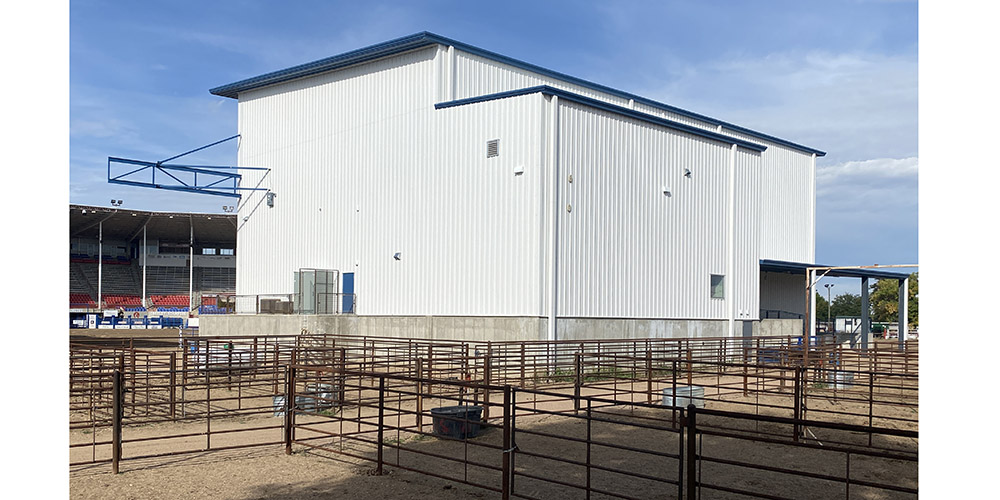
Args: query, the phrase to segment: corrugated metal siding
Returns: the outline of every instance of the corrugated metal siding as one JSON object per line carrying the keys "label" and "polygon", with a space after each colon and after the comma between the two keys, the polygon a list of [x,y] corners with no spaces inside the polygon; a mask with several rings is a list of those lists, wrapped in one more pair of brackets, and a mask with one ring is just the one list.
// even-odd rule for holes
{"label": "corrugated metal siding", "polygon": [[583,86],[573,85],[493,60],[467,53],[459,50],[456,57],[456,77],[455,86],[456,92],[454,99],[468,98],[505,91],[520,89],[544,84],[596,99],[627,107],[630,100],[605,94]]}
{"label": "corrugated metal siding", "polygon": [[759,156],[762,167],[760,189],[758,199],[761,205],[757,224],[761,227],[760,258],[801,262],[814,262],[814,205],[815,190],[813,184],[814,168],[810,155],[767,140],[719,127],[708,122],[640,103],[631,103],[626,99],[571,84],[489,59],[458,51],[456,59],[456,99],[473,97],[545,84],[624,107],[630,107],[641,112],[720,133],[732,137],[764,145],[769,148]]}
{"label": "corrugated metal siding", "polygon": [[760,259],[814,263],[814,205],[815,193],[813,180],[814,172],[810,158],[781,147],[773,146],[762,154],[761,175],[766,181],[760,183],[758,198],[760,206],[760,216],[758,222],[760,230]]}
{"label": "corrugated metal siding", "polygon": [[[559,137],[559,273],[558,312],[560,316],[722,319],[727,315],[726,300],[710,298],[710,274],[726,274],[726,256],[728,201],[729,146],[570,103],[563,103],[560,110]],[[749,307],[757,293],[757,283],[739,273],[736,284],[728,284],[727,297],[734,289],[742,308]],[[753,169],[756,159],[742,152],[739,156],[740,168]],[[684,177],[684,167],[692,170],[691,178]],[[663,185],[672,190],[669,197],[663,194]],[[753,259],[748,257],[738,260],[742,265]],[[755,261],[750,267],[756,273]]]}
{"label": "corrugated metal siding", "polygon": [[[433,110],[440,87],[442,65],[433,59],[441,55],[435,47],[324,75],[240,95],[240,165],[271,167],[261,184],[277,193],[274,209],[265,206],[262,193],[244,197],[238,219],[248,218],[238,231],[238,294],[290,293],[293,270],[304,267],[328,268],[355,273],[358,313],[374,315],[539,315],[538,291],[523,284],[538,280],[537,232],[530,229],[540,204],[530,202],[538,188],[541,95],[446,110]],[[485,142],[496,137],[501,140],[501,156],[485,160]],[[255,185],[261,176],[247,175],[243,185]],[[514,176],[514,164],[524,164],[524,175]]]}
{"label": "corrugated metal siding", "polygon": [[[359,314],[374,315],[546,316],[547,239],[546,98],[537,94],[439,110],[432,108],[455,88],[453,99],[543,84],[602,99],[598,92],[556,82],[458,52],[452,65],[447,49],[434,47],[239,95],[240,165],[271,167],[267,175],[246,171],[244,186],[259,184],[276,192],[275,208],[267,208],[262,193],[245,196],[239,211],[238,294],[291,293],[293,270],[306,267],[355,272]],[[727,196],[729,149],[726,145],[572,104],[563,104],[560,131],[559,242],[559,316],[724,319],[728,311],[726,300],[710,299],[709,274],[726,274]],[[760,258],[812,261],[811,242],[802,242],[803,205],[812,197],[811,172],[801,175],[803,155],[773,146],[762,154],[737,152],[737,271],[727,278],[727,297],[735,293],[736,311],[756,317]],[[500,157],[487,159],[484,150],[488,139],[500,139]],[[629,103],[603,96],[603,100],[628,107]],[[690,180],[682,175],[685,166],[693,170]],[[661,193],[664,184],[672,190],[671,198]],[[694,124],[690,118],[667,117]]]}
{"label": "corrugated metal siding", "polygon": [[762,272],[760,276],[760,309],[775,311],[782,311],[800,314],[804,314],[805,308],[805,276],[782,273]]}
{"label": "corrugated metal siding", "polygon": [[[239,211],[238,294],[291,293],[293,270],[305,267],[339,269],[342,273],[355,271],[355,263],[362,256],[356,240],[359,229],[356,213],[366,196],[362,191],[379,156],[387,152],[388,141],[419,144],[425,127],[419,127],[419,115],[429,116],[432,95],[427,85],[413,83],[429,81],[433,50],[422,50],[319,76],[241,94],[239,104],[241,141],[239,155],[240,165],[269,167],[271,171],[265,175],[248,171],[242,184],[255,186],[262,176],[261,186],[276,192],[275,207],[268,209],[261,193],[244,197]],[[387,127],[404,119],[412,125],[391,131]],[[379,179],[381,187],[392,184],[395,178]]]}
{"label": "corrugated metal siding", "polygon": [[734,289],[738,291],[735,306],[735,319],[757,319],[759,314],[759,281],[760,215],[759,202],[761,178],[761,153],[746,150],[738,148],[736,154],[735,179],[735,197],[736,201],[735,220],[735,269],[733,275],[735,280]]}

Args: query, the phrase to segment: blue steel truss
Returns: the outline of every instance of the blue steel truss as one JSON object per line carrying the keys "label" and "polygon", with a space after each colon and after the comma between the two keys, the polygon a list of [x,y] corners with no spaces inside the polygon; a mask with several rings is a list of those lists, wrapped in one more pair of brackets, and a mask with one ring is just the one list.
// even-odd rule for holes
{"label": "blue steel truss", "polygon": [[[114,157],[108,157],[108,183],[180,191],[229,197],[241,198],[241,191],[266,191],[266,188],[248,188],[240,186],[241,175],[233,171],[244,170],[269,170],[263,167],[247,167],[173,164],[168,162],[184,156],[239,137],[235,136],[177,155],[162,161],[154,162]],[[113,175],[112,165],[120,169]],[[120,170],[128,170],[122,174]]]}

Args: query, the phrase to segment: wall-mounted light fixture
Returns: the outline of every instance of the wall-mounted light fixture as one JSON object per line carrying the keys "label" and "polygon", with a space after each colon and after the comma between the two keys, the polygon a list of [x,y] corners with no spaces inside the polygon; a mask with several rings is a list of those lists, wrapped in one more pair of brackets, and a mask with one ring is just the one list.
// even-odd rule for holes
{"label": "wall-mounted light fixture", "polygon": [[400,252],[396,252],[393,256],[394,260],[398,260],[397,261],[401,260],[401,254]]}
{"label": "wall-mounted light fixture", "polygon": [[665,196],[670,197],[672,196],[672,194],[669,188],[665,185],[663,186],[661,186],[661,190]]}
{"label": "wall-mounted light fixture", "polygon": [[688,178],[692,177],[691,176],[691,170],[687,168],[685,168],[684,171],[684,176]]}

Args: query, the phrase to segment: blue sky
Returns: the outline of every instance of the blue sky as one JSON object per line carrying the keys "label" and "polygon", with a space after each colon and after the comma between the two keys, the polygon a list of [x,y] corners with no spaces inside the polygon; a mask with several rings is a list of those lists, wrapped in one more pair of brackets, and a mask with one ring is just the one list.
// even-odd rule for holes
{"label": "blue sky", "polygon": [[[111,199],[122,199],[127,209],[220,212],[232,199],[112,185],[106,182],[108,155],[156,161],[236,134],[236,102],[208,94],[210,88],[424,30],[826,151],[817,168],[817,262],[841,265],[917,263],[918,232],[917,176],[918,158],[918,3],[905,1],[553,2],[184,2],[119,2],[75,0],[69,4],[69,59],[70,203],[108,205]],[[231,142],[186,159],[193,163],[234,164],[236,147]],[[858,280],[842,280],[834,290],[858,293]]]}

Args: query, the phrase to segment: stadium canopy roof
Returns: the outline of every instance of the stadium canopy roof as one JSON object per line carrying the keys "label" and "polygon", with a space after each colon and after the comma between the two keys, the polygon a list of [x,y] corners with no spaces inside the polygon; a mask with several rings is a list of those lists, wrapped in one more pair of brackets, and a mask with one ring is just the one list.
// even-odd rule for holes
{"label": "stadium canopy roof", "polygon": [[[860,269],[833,269],[825,273],[825,277],[841,277],[887,279],[899,280],[908,278],[910,273],[900,273],[868,268]],[[794,274],[805,276],[807,268],[836,267],[819,264],[810,264],[784,261],[768,260],[760,260],[760,271],[765,272],[774,272]]]}
{"label": "stadium canopy roof", "polygon": [[195,241],[229,244],[235,249],[237,223],[236,215],[170,212],[154,212],[116,208],[76,205],[71,204],[69,208],[70,226],[70,238],[97,238],[102,221],[104,239],[131,241],[142,237],[144,225],[149,238],[178,242],[188,242],[193,227]]}

